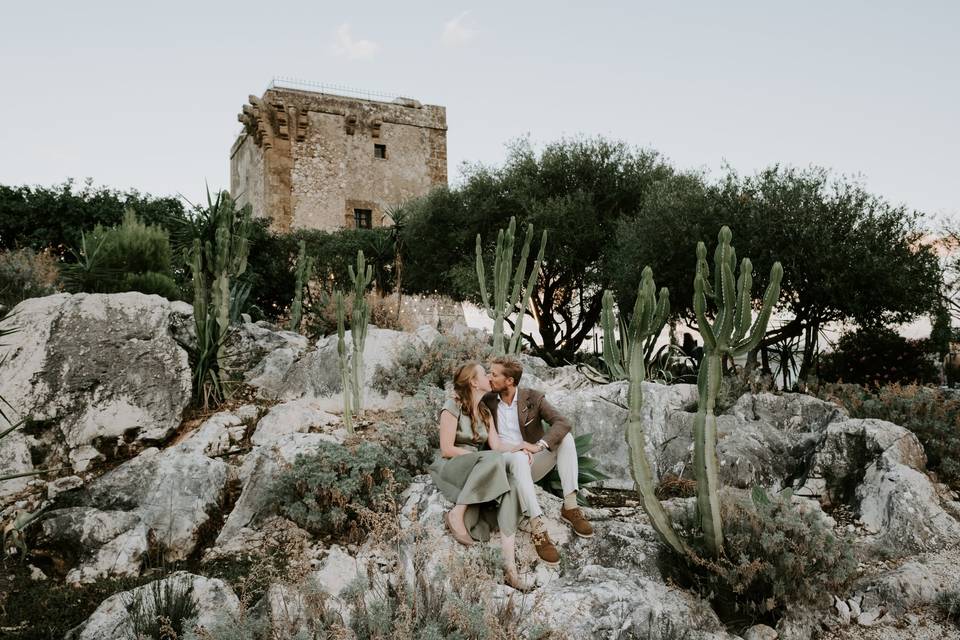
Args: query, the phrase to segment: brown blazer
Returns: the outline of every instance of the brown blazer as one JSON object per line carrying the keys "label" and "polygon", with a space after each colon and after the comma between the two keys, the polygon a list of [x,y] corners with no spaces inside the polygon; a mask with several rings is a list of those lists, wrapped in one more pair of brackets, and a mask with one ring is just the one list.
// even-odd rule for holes
{"label": "brown blazer", "polygon": [[[534,444],[543,439],[551,450],[555,449],[567,433],[571,432],[571,426],[567,419],[561,414],[544,398],[544,393],[521,387],[517,389],[517,396],[516,400],[521,433],[525,441]],[[483,401],[490,410],[492,414],[495,426],[497,425],[499,396],[495,391],[484,395]],[[542,420],[546,421],[551,427],[545,432]]]}

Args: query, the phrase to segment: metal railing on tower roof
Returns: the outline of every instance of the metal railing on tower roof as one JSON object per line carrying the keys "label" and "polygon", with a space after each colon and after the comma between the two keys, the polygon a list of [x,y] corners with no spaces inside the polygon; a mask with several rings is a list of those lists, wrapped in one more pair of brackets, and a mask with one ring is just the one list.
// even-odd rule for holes
{"label": "metal railing on tower roof", "polygon": [[314,92],[381,102],[391,102],[403,96],[398,93],[360,89],[337,84],[323,83],[288,77],[279,76],[273,78],[266,89],[290,89]]}

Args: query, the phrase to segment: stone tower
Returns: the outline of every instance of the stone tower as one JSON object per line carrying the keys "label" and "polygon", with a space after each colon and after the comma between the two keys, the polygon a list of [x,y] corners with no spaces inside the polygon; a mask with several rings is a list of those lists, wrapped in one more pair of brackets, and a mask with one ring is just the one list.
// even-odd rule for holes
{"label": "stone tower", "polygon": [[308,85],[274,81],[261,97],[250,96],[239,117],[245,128],[231,148],[231,193],[240,204],[251,203],[255,217],[272,217],[271,227],[278,232],[297,228],[330,229],[380,226],[391,222],[382,215],[387,209],[447,183],[445,107],[425,105],[408,98],[389,99],[383,96],[351,97]]}

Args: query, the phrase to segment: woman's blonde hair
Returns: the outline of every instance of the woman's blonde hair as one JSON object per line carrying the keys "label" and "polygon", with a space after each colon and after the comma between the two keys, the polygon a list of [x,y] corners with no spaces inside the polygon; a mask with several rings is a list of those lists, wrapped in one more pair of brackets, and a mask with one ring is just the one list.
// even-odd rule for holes
{"label": "woman's blonde hair", "polygon": [[454,395],[463,413],[469,416],[471,420],[471,430],[474,443],[481,440],[476,424],[483,422],[489,431],[492,424],[492,416],[487,406],[482,401],[475,410],[472,403],[472,390],[471,383],[476,375],[476,367],[481,365],[476,361],[469,361],[460,365],[453,376]]}

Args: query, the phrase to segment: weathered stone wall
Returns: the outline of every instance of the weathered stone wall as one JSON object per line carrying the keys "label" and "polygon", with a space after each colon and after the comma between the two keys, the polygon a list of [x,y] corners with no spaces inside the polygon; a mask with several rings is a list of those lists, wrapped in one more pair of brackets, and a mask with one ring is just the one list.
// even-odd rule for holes
{"label": "weathered stone wall", "polygon": [[[300,90],[272,88],[261,98],[252,97],[240,117],[246,128],[231,150],[231,192],[242,203],[251,203],[255,215],[272,217],[274,229],[308,228],[331,229],[354,225],[354,209],[371,209],[374,227],[390,221],[381,219],[386,209],[428,192],[434,187],[447,184],[445,108],[403,99],[391,103],[349,98]],[[386,158],[375,157],[374,145],[386,146]]]}

